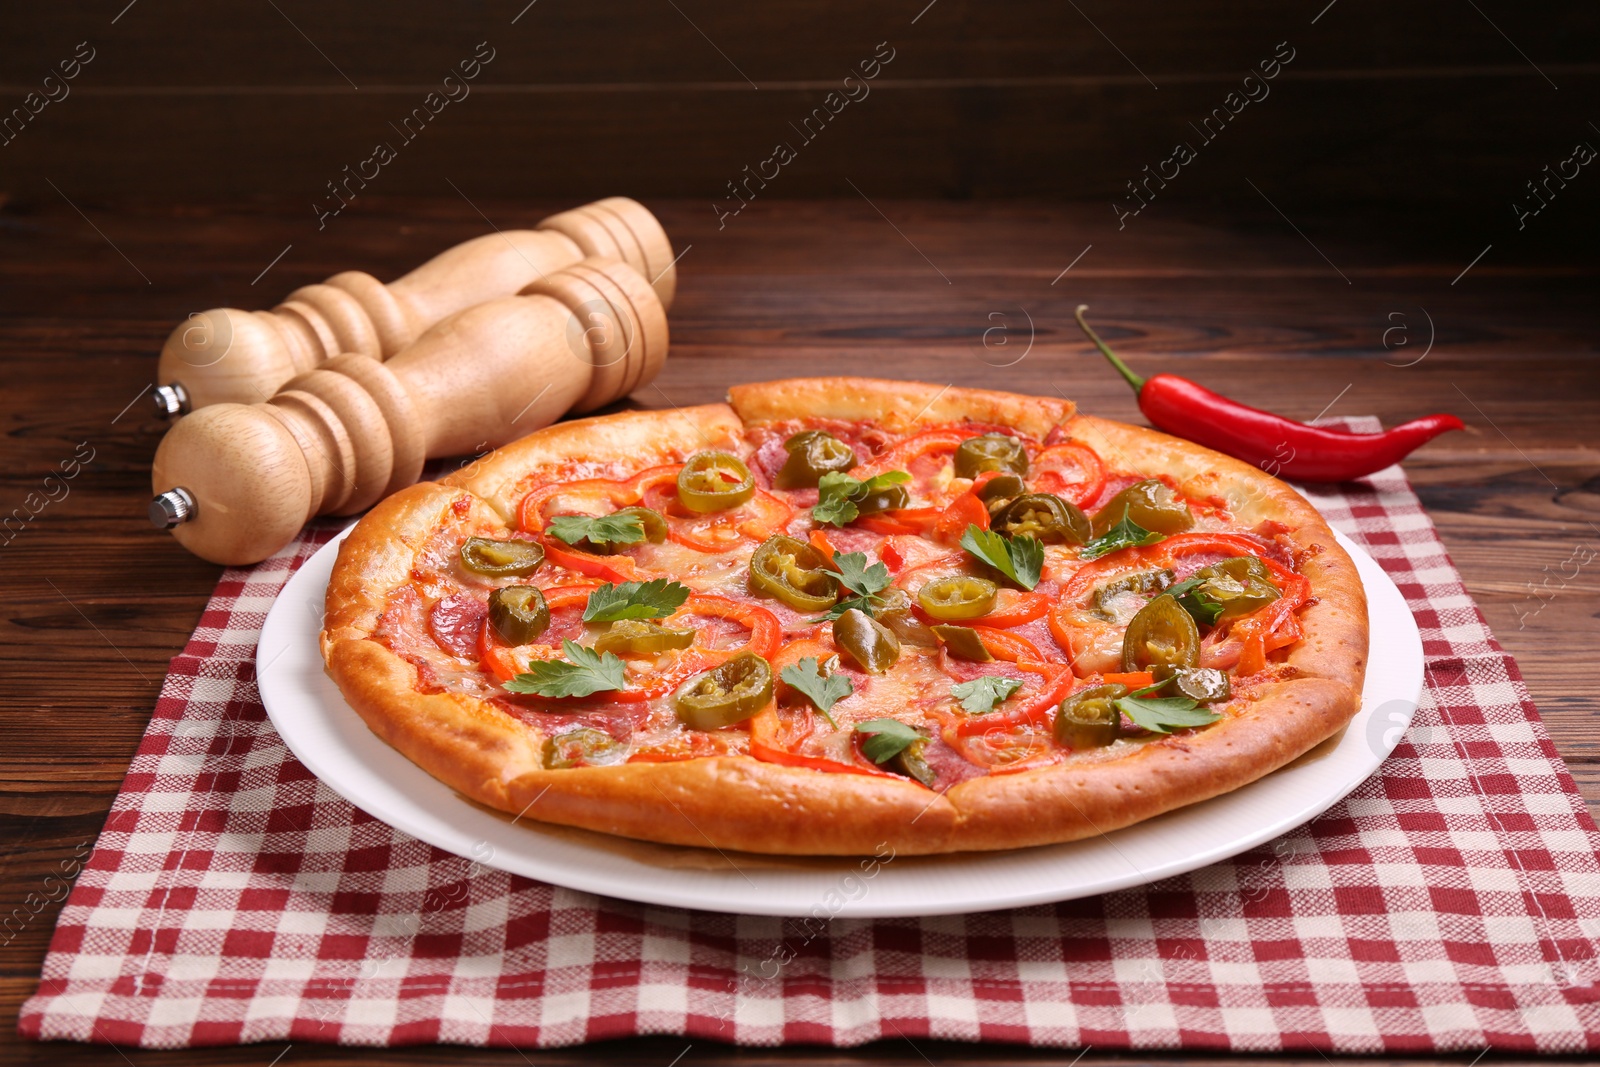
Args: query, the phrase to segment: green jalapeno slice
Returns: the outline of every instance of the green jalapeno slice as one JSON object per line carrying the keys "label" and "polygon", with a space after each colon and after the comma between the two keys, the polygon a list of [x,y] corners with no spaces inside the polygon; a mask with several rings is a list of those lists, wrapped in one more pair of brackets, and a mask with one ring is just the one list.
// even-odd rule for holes
{"label": "green jalapeno slice", "polygon": [[911,598],[903,589],[889,588],[879,594],[879,604],[874,608],[878,619],[893,632],[903,645],[936,649],[939,643],[932,630],[912,612]]}
{"label": "green jalapeno slice", "polygon": [[842,613],[833,623],[832,634],[835,644],[846,653],[866,672],[872,674],[883,673],[897,661],[901,648],[900,643],[893,631],[861,610],[853,608]]}
{"label": "green jalapeno slice", "polygon": [[491,627],[498,638],[507,645],[522,645],[534,642],[550,624],[550,612],[541,591],[533,586],[515,585],[494,590],[488,598],[488,616]]}
{"label": "green jalapeno slice", "polygon": [[990,613],[994,607],[998,590],[995,583],[982,578],[958,575],[934,580],[923,584],[917,594],[918,603],[929,616],[940,621],[959,621],[979,618]]}
{"label": "green jalapeno slice", "polygon": [[625,619],[613,623],[595,639],[593,646],[597,652],[612,652],[620,654],[651,654],[669,650],[684,649],[692,645],[695,633],[693,629],[671,629],[651,620]]}
{"label": "green jalapeno slice", "polygon": [[749,583],[756,592],[768,595],[797,610],[810,612],[826,610],[834,605],[840,595],[836,576],[826,568],[826,561],[821,552],[808,543],[780,534],[770,538],[753,553],[749,565]]}
{"label": "green jalapeno slice", "polygon": [[943,624],[931,626],[932,632],[951,655],[958,659],[976,662],[988,662],[993,660],[993,656],[983,644],[977,631],[969,627]]}
{"label": "green jalapeno slice", "polygon": [[912,778],[930,789],[934,787],[936,775],[924,757],[924,750],[928,741],[924,740],[914,741],[889,760],[885,766],[899,774]]}
{"label": "green jalapeno slice", "polygon": [[481,537],[469,537],[462,545],[459,554],[463,566],[473,573],[490,577],[526,576],[535,572],[544,561],[544,548],[538,542],[518,539],[499,540]]}
{"label": "green jalapeno slice", "polygon": [[1129,573],[1095,587],[1092,599],[1094,612],[1105,618],[1114,618],[1115,614],[1111,609],[1111,601],[1119,595],[1128,593],[1139,594],[1152,594],[1162,592],[1174,583],[1175,575],[1171,569],[1163,568]]}
{"label": "green jalapeno slice", "polygon": [[953,463],[955,476],[970,479],[985,471],[1007,471],[1017,475],[1026,475],[1029,465],[1026,449],[1020,440],[1003,434],[990,433],[964,440],[956,451]]}
{"label": "green jalapeno slice", "polygon": [[691,678],[673,696],[678,719],[691,729],[710,731],[732,725],[750,718],[772,700],[774,684],[771,668],[765,659],[755,653],[745,652],[711,670]]}
{"label": "green jalapeno slice", "polygon": [[1158,666],[1193,667],[1199,662],[1200,636],[1196,622],[1172,595],[1163,593],[1152,600],[1132,618],[1125,633],[1122,655],[1122,670],[1127,672],[1140,671]]}
{"label": "green jalapeno slice", "polygon": [[627,746],[600,730],[589,727],[579,727],[546,739],[543,747],[542,762],[547,769],[565,769],[580,766],[602,766],[622,762],[627,756]]}
{"label": "green jalapeno slice", "polygon": [[683,506],[696,513],[706,513],[738,507],[753,498],[755,490],[754,477],[744,462],[734,455],[718,451],[702,451],[689,457],[677,477],[678,497]]}
{"label": "green jalapeno slice", "polygon": [[1054,721],[1054,735],[1058,743],[1075,750],[1107,746],[1118,738],[1121,716],[1114,702],[1128,693],[1128,687],[1118,684],[1091,687],[1070,695],[1058,706]]}
{"label": "green jalapeno slice", "polygon": [[859,500],[855,501],[859,515],[868,515],[908,507],[910,503],[910,495],[905,485],[897,484],[880,488],[869,493]]}
{"label": "green jalapeno slice", "polygon": [[1095,537],[1100,537],[1126,517],[1141,528],[1170,536],[1190,529],[1194,524],[1194,518],[1188,507],[1168,485],[1156,479],[1148,479],[1132,484],[1118,493],[1093,516],[1091,533]]}
{"label": "green jalapeno slice", "polygon": [[1007,472],[996,475],[974,491],[980,501],[984,503],[992,516],[1006,506],[1009,502],[1026,492],[1026,487],[1021,477],[1013,473]]}
{"label": "green jalapeno slice", "polygon": [[1052,494],[1040,493],[1028,493],[1014,499],[993,516],[992,528],[1010,537],[1031,536],[1043,543],[1052,544],[1069,543],[1082,544],[1091,539],[1091,529],[1089,521],[1075,505]]}
{"label": "green jalapeno slice", "polygon": [[1218,621],[1251,613],[1280,597],[1281,592],[1273,581],[1271,573],[1261,560],[1248,556],[1225,559],[1200,569],[1191,577],[1200,580],[1200,584],[1191,590],[1191,594],[1204,594],[1222,605],[1216,617]]}
{"label": "green jalapeno slice", "polygon": [[779,489],[812,488],[817,486],[823,474],[848,472],[858,464],[854,448],[832,435],[820,430],[804,430],[788,438],[783,445],[789,456],[774,478],[774,486]]}
{"label": "green jalapeno slice", "polygon": [[1153,677],[1159,682],[1167,683],[1158,694],[1166,696],[1179,695],[1191,698],[1201,704],[1205,704],[1229,700],[1232,690],[1227,673],[1218,669],[1193,667],[1175,667],[1159,665],[1152,667]]}

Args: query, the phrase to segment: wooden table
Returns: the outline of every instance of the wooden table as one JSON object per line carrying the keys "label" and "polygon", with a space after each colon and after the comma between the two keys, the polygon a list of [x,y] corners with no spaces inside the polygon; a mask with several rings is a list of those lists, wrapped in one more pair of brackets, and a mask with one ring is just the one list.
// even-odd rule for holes
{"label": "wooden table", "polygon": [[[1092,413],[1138,422],[1133,395],[1079,337],[1070,312],[1085,301],[1108,338],[1140,372],[1178,371],[1242,400],[1299,418],[1375,412],[1388,424],[1437,409],[1459,412],[1470,426],[1421,450],[1406,467],[1465,580],[1502,642],[1517,656],[1547,725],[1593,810],[1600,810],[1600,741],[1595,738],[1600,572],[1600,365],[1596,361],[1596,268],[1502,241],[1463,273],[1484,242],[1467,221],[1435,233],[1408,217],[1285,220],[1275,214],[1219,221],[1152,210],[1121,229],[1105,203],[1076,205],[758,201],[720,229],[706,202],[653,203],[682,254],[672,357],[658,383],[635,396],[645,407],[719,400],[726,384],[799,374],[867,373],[1070,396]],[[86,468],[0,547],[6,604],[0,687],[2,865],[0,911],[31,915],[0,956],[0,1023],[10,1032],[19,1003],[33,991],[59,904],[37,907],[43,876],[98,831],[147,722],[167,664],[191,632],[220,572],[147,525],[148,465],[164,426],[151,415],[147,393],[161,341],[187,313],[215,306],[266,307],[292,288],[354,266],[391,278],[437,250],[486,229],[527,225],[566,204],[368,199],[320,235],[303,203],[249,202],[216,209],[150,204],[50,204],[38,213],[0,205],[0,341],[7,367],[0,405],[8,438],[0,516],[22,507],[62,462],[94,452]],[[860,1050],[740,1050],[698,1040],[680,1063],[1069,1063],[1076,1053],[891,1040]],[[6,1042],[3,1063],[270,1063],[283,1046],[169,1053]],[[644,1040],[545,1054],[449,1049],[453,1062],[576,1063],[612,1056],[668,1065],[689,1041]],[[339,1060],[437,1062],[438,1050],[358,1052],[298,1044],[280,1062],[290,1067]],[[1078,1062],[1233,1062],[1233,1058],[1120,1056],[1092,1050]]]}

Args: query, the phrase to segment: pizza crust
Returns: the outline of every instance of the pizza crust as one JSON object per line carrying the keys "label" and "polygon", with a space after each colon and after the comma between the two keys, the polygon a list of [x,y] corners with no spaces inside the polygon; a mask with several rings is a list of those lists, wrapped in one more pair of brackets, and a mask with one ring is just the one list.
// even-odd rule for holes
{"label": "pizza crust", "polygon": [[[503,448],[438,484],[425,483],[393,495],[368,513],[342,546],[330,586],[322,646],[328,670],[358,714],[376,734],[438,779],[474,801],[528,818],[672,844],[790,855],[868,854],[886,844],[901,854],[1007,849],[1094,836],[1232,790],[1287,764],[1339,731],[1359,709],[1367,646],[1366,602],[1353,564],[1318,514],[1291,488],[1259,470],[1165,434],[1074,414],[1071,403],[976,390],[853,378],[807,379],[733,388],[727,405],[617,415],[557,424]],[[1191,496],[1224,496],[1246,523],[1272,518],[1289,525],[1316,600],[1301,616],[1305,639],[1287,655],[1295,676],[1262,687],[1249,708],[1203,731],[1151,740],[1122,757],[970,779],[939,795],[901,779],[814,772],[739,756],[555,770],[542,767],[539,731],[489,703],[463,694],[419,692],[417,669],[372,636],[389,594],[409,580],[414,560],[433,529],[463,506],[470,522],[508,530],[525,485],[541,471],[625,463],[630,470],[681,459],[700,448],[737,445],[742,416],[752,424],[806,416],[879,420],[899,431],[964,420],[1009,425],[1040,440],[1056,427],[1138,470],[1170,474]]]}
{"label": "pizza crust", "polygon": [[630,471],[682,460],[695,451],[736,448],[743,426],[732,408],[723,403],[682,408],[632,411],[558,423],[540,430],[483,456],[441,480],[445,484],[463,488],[485,501],[510,523],[529,483],[551,473],[574,466],[574,457],[580,457],[584,467],[602,468],[625,463]]}
{"label": "pizza crust", "polygon": [[875,421],[891,432],[902,435],[924,427],[967,421],[1012,427],[1040,441],[1057,425],[1070,418],[1076,408],[1070,401],[958,387],[868,378],[845,377],[792,379],[730,387],[728,397],[733,410],[748,425],[808,417]]}

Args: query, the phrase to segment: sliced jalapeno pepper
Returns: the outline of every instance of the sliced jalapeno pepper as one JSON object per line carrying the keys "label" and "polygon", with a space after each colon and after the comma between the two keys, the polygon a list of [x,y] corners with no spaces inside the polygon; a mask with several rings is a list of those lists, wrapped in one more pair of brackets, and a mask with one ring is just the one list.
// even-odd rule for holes
{"label": "sliced jalapeno pepper", "polygon": [[894,756],[884,765],[895,772],[914,779],[930,789],[934,787],[936,775],[924,757],[924,750],[928,741],[924,740],[914,741]]}
{"label": "sliced jalapeno pepper", "polygon": [[930,627],[933,633],[954,658],[977,662],[992,662],[993,656],[983,644],[977,631],[969,627],[941,624]]}
{"label": "sliced jalapeno pepper", "polygon": [[1191,577],[1200,583],[1189,590],[1188,596],[1211,598],[1216,603],[1210,606],[1217,621],[1249,614],[1280,597],[1281,593],[1272,579],[1271,573],[1259,559],[1247,556],[1226,559],[1200,569]]}
{"label": "sliced jalapeno pepper", "polygon": [[1026,487],[1021,477],[1013,473],[1007,472],[996,475],[983,485],[974,490],[979,500],[983,502],[992,515],[996,513],[1012,500],[1026,492]]}
{"label": "sliced jalapeno pepper", "polygon": [[533,586],[515,585],[494,590],[489,596],[488,605],[489,622],[497,637],[506,644],[515,646],[531,643],[549,627],[550,615],[547,604],[540,590]]}
{"label": "sliced jalapeno pepper", "polygon": [[880,622],[858,609],[853,608],[844,612],[833,622],[832,633],[835,644],[852,658],[866,672],[876,674],[884,672],[896,662],[900,653],[900,642],[894,633]]}
{"label": "sliced jalapeno pepper", "polygon": [[690,456],[677,476],[678,497],[683,506],[694,512],[706,513],[738,507],[753,498],[755,490],[754,478],[744,462],[734,455],[717,451],[703,451]]}
{"label": "sliced jalapeno pepper", "polygon": [[1193,667],[1197,665],[1200,646],[1200,635],[1195,621],[1170,594],[1162,594],[1152,600],[1132,618],[1125,633],[1122,655],[1122,669],[1127,672],[1140,671],[1158,666]]}
{"label": "sliced jalapeno pepper", "polygon": [[1029,493],[1016,498],[994,515],[991,528],[1013,537],[1021,535],[1031,536],[1043,543],[1065,543],[1084,544],[1091,538],[1091,529],[1089,521],[1077,506],[1054,495],[1043,493]]}
{"label": "sliced jalapeno pepper", "polygon": [[1187,667],[1174,667],[1160,665],[1152,667],[1153,677],[1159,682],[1168,682],[1165,688],[1159,691],[1160,695],[1183,695],[1203,704],[1228,700],[1232,692],[1227,672],[1211,668]]}
{"label": "sliced jalapeno pepper", "polygon": [[754,591],[771,596],[796,610],[809,612],[826,610],[838,600],[839,588],[837,577],[826,568],[826,561],[820,551],[808,543],[780,534],[770,538],[753,553],[749,565],[749,583]]}
{"label": "sliced jalapeno pepper", "polygon": [[941,621],[958,621],[974,619],[987,615],[993,610],[998,589],[995,583],[982,578],[958,575],[934,580],[922,585],[917,594],[918,603],[929,616]]}
{"label": "sliced jalapeno pepper", "polygon": [[1190,529],[1194,524],[1194,518],[1188,507],[1168,485],[1156,479],[1147,479],[1133,484],[1119,492],[1096,513],[1092,521],[1092,535],[1099,538],[1126,517],[1141,528],[1170,536]]}
{"label": "sliced jalapeno pepper", "polygon": [[883,487],[868,493],[863,498],[854,501],[861,516],[908,507],[910,502],[910,494],[904,484],[898,484]]}
{"label": "sliced jalapeno pepper", "polygon": [[788,438],[783,445],[789,456],[773,480],[775,487],[781,489],[806,488],[816,487],[824,473],[847,472],[857,465],[857,455],[852,447],[832,435],[820,430],[804,430]]}
{"label": "sliced jalapeno pepper", "polygon": [[1076,750],[1108,746],[1118,738],[1121,717],[1113,702],[1129,693],[1127,687],[1119,684],[1092,687],[1070,695],[1058,706],[1054,721],[1054,733],[1057,743]]}
{"label": "sliced jalapeno pepper", "polygon": [[459,555],[463,566],[473,573],[491,577],[525,576],[533,573],[541,566],[545,555],[543,547],[538,542],[516,539],[501,540],[479,537],[470,537],[462,544]]}
{"label": "sliced jalapeno pepper", "polygon": [[992,433],[964,440],[956,451],[953,463],[955,476],[972,479],[984,471],[1007,471],[1019,475],[1026,475],[1028,468],[1028,458],[1024,445],[1017,439],[1003,434]]}
{"label": "sliced jalapeno pepper", "polygon": [[1175,577],[1172,570],[1164,568],[1126,574],[1096,587],[1093,594],[1093,610],[1102,617],[1113,618],[1115,613],[1111,609],[1110,604],[1115,597],[1125,593],[1146,594],[1159,593],[1172,585]]}
{"label": "sliced jalapeno pepper", "polygon": [[603,653],[608,651],[620,654],[648,654],[691,647],[696,632],[691,629],[672,629],[650,620],[626,619],[612,623],[610,628],[596,638],[593,646],[596,651]]}
{"label": "sliced jalapeno pepper", "polygon": [[709,731],[735,724],[751,717],[771,701],[774,686],[771,668],[765,658],[747,651],[711,670],[691,678],[674,695],[675,710],[679,720],[692,729]]}
{"label": "sliced jalapeno pepper", "polygon": [[931,629],[911,611],[911,598],[903,589],[889,588],[879,595],[880,602],[875,609],[878,619],[898,637],[902,644],[935,649],[939,643]]}
{"label": "sliced jalapeno pepper", "polygon": [[621,762],[627,755],[627,746],[602,731],[588,727],[579,727],[546,739],[543,747],[542,762],[547,769],[565,769],[580,766],[603,766]]}

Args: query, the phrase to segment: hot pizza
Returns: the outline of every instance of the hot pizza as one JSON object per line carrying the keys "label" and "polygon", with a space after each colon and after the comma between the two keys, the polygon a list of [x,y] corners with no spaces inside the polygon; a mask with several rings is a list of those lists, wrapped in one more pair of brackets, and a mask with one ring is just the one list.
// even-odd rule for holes
{"label": "hot pizza", "polygon": [[900,854],[1017,848],[1101,834],[1241,787],[1286,764],[1339,731],[1358,710],[1367,650],[1367,604],[1354,566],[1321,518],[1294,489],[1256,468],[1156,432],[1078,414],[1067,401],[876,379],[819,377],[738,386],[723,405],[631,412],[557,424],[497,450],[450,477],[397,492],[366,515],[342,544],[329,588],[322,648],[329,672],[369,728],[429,773],[473,801],[528,818],[658,842],[782,854],[867,854],[886,842]]}

